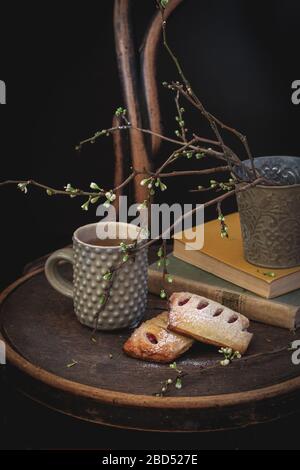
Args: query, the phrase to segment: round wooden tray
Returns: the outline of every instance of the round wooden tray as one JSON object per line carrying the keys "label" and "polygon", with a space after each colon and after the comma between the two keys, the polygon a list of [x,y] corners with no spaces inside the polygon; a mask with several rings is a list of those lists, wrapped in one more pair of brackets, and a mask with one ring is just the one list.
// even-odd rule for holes
{"label": "round wooden tray", "polygon": [[[293,365],[288,347],[290,342],[300,337],[300,333],[294,333],[281,329],[253,323],[251,329],[255,335],[247,355],[224,368],[219,363],[221,357],[215,348],[198,343],[178,361],[178,366],[187,373],[182,390],[171,388],[168,396],[161,398],[153,395],[161,389],[161,383],[175,374],[168,366],[143,362],[124,356],[122,346],[129,334],[129,330],[112,333],[97,333],[97,343],[91,342],[91,330],[81,325],[75,317],[71,300],[54,291],[47,282],[41,268],[20,279],[2,293],[0,319],[1,323],[0,335],[7,345],[8,377],[18,389],[31,398],[55,410],[86,420],[112,426],[134,429],[178,432],[229,429],[274,419],[299,410],[300,406],[300,366]],[[162,308],[160,299],[149,295],[147,318],[156,315]],[[78,362],[72,367],[67,367],[74,361]]]}

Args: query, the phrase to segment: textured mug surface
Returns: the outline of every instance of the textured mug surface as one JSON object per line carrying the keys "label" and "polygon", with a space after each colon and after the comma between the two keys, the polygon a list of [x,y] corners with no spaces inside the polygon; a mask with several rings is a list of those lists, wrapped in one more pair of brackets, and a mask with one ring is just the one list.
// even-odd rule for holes
{"label": "textured mug surface", "polygon": [[[300,265],[300,157],[279,157],[261,157],[255,159],[255,165],[262,175],[279,183],[279,186],[257,186],[245,191],[237,193],[237,199],[240,216],[245,258],[251,263],[260,266],[272,268],[287,268]],[[249,161],[245,162],[249,167]]]}
{"label": "textured mug surface", "polygon": [[[45,271],[51,285],[65,295],[73,296],[75,314],[80,322],[85,325],[100,330],[111,330],[135,326],[139,323],[145,312],[147,299],[147,278],[148,265],[147,248],[139,250],[134,258],[130,259],[119,269],[115,272],[113,282],[108,300],[103,308],[101,308],[101,296],[108,290],[109,282],[103,279],[103,275],[110,271],[114,267],[119,265],[124,255],[121,251],[119,246],[98,246],[85,243],[84,239],[92,238],[97,224],[90,224],[77,230],[73,237],[73,250],[67,249],[57,251],[51,255],[46,264]],[[73,286],[68,285],[68,281],[61,277],[57,265],[63,259],[73,263]],[[90,232],[88,236],[82,234]],[[136,226],[131,225],[135,231]],[[107,222],[110,224],[115,222]]]}

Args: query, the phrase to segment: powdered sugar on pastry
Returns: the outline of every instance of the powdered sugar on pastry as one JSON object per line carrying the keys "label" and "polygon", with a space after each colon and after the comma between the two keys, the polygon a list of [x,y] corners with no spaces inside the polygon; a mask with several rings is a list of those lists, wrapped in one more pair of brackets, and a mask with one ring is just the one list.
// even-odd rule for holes
{"label": "powdered sugar on pastry", "polygon": [[167,328],[168,322],[168,312],[163,312],[163,313],[154,318],[143,323],[141,325],[131,336],[125,343],[123,348],[126,353],[133,357],[149,361],[169,363],[167,362],[173,362],[177,357],[181,355],[191,347],[194,341],[191,339],[168,330]]}
{"label": "powdered sugar on pastry", "polygon": [[244,316],[210,299],[186,292],[174,293],[170,298],[170,308],[168,329],[192,337],[199,341],[223,347],[229,347],[242,354],[246,352],[253,335],[247,331],[249,324],[249,320]]}

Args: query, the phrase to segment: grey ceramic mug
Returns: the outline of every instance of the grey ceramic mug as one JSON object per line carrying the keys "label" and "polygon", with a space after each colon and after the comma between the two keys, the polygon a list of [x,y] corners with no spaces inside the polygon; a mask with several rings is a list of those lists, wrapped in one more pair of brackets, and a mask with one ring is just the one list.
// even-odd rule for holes
{"label": "grey ceramic mug", "polygon": [[[146,309],[147,295],[147,271],[148,267],[147,248],[139,250],[134,258],[130,259],[119,269],[115,273],[108,301],[105,306],[101,308],[101,297],[107,290],[109,281],[104,280],[102,276],[121,263],[124,254],[120,250],[120,241],[136,240],[139,236],[139,229],[136,225],[116,222],[102,222],[84,226],[76,230],[73,236],[73,248],[67,248],[56,251],[48,258],[45,268],[45,274],[50,284],[58,291],[64,295],[73,298],[75,314],[80,322],[85,325],[100,330],[113,330],[128,327],[134,327],[139,323]],[[62,276],[59,270],[59,265],[63,260],[73,264],[73,284]],[[103,241],[98,238],[99,232],[110,229],[113,233],[123,231],[121,236],[117,239],[107,239]]]}

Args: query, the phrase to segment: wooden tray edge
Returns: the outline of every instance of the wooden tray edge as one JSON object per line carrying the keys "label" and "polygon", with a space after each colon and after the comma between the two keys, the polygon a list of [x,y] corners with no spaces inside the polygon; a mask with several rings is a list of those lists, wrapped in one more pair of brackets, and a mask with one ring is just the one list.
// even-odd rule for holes
{"label": "wooden tray edge", "polygon": [[[74,395],[80,397],[92,399],[101,403],[114,405],[131,406],[140,408],[147,407],[147,408],[182,409],[186,408],[203,409],[231,406],[267,400],[276,397],[283,396],[300,390],[300,377],[285,381],[278,384],[254,390],[227,394],[196,397],[158,397],[146,395],[136,395],[123,392],[112,392],[108,390],[94,387],[65,379],[36,366],[23,357],[9,345],[3,336],[0,330],[0,337],[6,344],[7,361],[20,370],[34,379],[43,383],[51,387]],[[0,307],[6,298],[19,286],[31,278],[43,272],[44,268],[39,268],[22,277],[6,288],[0,295]]]}

